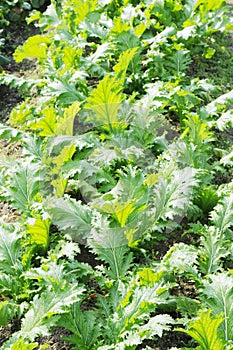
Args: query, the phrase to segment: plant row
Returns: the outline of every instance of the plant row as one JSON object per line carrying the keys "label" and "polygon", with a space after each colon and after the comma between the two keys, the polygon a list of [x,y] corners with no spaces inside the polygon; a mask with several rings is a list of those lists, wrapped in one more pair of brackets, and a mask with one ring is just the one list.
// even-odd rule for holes
{"label": "plant row", "polygon": [[[33,11],[28,19],[28,23],[35,21],[42,33],[31,37],[14,52],[17,63],[29,58],[36,62],[36,69],[30,78],[13,76],[3,72],[0,82],[24,91],[26,100],[12,111],[8,125],[0,125],[0,138],[20,145],[20,154],[0,156],[0,199],[14,209],[14,218],[0,220],[0,325],[4,326],[14,319],[20,319],[20,328],[2,345],[2,349],[38,349],[37,338],[51,334],[54,327],[61,326],[71,333],[64,339],[76,349],[122,350],[152,349],[146,341],[156,341],[169,331],[187,333],[191,339],[179,349],[224,350],[233,349],[233,309],[232,238],[233,198],[232,166],[233,151],[227,143],[228,130],[232,127],[232,90],[223,91],[211,81],[193,76],[190,68],[199,66],[204,58],[211,64],[219,39],[232,28],[225,1],[179,0],[150,1],[67,0],[60,2],[53,1],[44,13]],[[46,349],[48,345],[41,345],[39,349]],[[192,294],[186,292],[192,285]],[[190,237],[186,244],[184,237]]]}

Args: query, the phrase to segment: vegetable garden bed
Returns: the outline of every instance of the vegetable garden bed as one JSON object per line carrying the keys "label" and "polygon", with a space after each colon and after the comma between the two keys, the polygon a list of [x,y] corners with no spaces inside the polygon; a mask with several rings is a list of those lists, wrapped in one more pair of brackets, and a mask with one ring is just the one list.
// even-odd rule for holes
{"label": "vegetable garden bed", "polygon": [[[107,350],[172,349],[233,350],[233,244],[232,117],[233,88],[231,34],[233,27],[229,6],[221,0],[159,0],[155,1],[53,0],[44,11],[32,11],[27,20],[33,30],[26,41],[17,47],[13,55],[17,65],[5,62],[0,78],[4,91],[21,94],[7,111],[1,101],[0,211],[2,215],[0,223],[0,303],[1,349],[48,349]],[[2,54],[7,58],[7,45]]]}

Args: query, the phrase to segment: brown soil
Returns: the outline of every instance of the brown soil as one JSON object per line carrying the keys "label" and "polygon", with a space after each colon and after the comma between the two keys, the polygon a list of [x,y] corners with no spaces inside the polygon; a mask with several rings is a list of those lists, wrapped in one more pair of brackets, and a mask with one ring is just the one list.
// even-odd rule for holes
{"label": "brown soil", "polygon": [[[35,341],[40,345],[46,344],[48,346],[47,349],[54,350],[68,350],[73,349],[74,346],[62,340],[62,338],[70,334],[69,331],[68,331],[61,327],[55,327],[53,331],[52,330],[52,335],[41,338],[37,338]],[[36,350],[39,349],[39,345],[37,349],[36,347]]]}
{"label": "brown soil", "polygon": [[[56,350],[69,350],[73,348],[74,347],[70,344],[69,344],[62,340],[62,337],[64,337],[70,334],[69,331],[66,330],[61,327],[55,327],[52,332],[52,335],[41,338],[36,338],[35,340],[38,344],[38,350],[40,345],[47,345],[47,349]],[[12,334],[20,329],[20,324],[19,320],[13,320],[5,327],[0,327],[0,346],[1,346],[10,338]]]}
{"label": "brown soil", "polygon": [[150,346],[152,349],[157,350],[170,350],[172,346],[176,346],[177,348],[181,347],[196,348],[197,344],[193,344],[193,347],[192,345],[192,341],[190,337],[184,333],[171,331],[172,332],[164,332],[162,338],[158,338],[156,341],[150,340],[146,341],[141,345],[136,348],[136,350],[146,349],[145,348],[146,345]]}
{"label": "brown soil", "polygon": [[8,203],[4,202],[0,202],[0,215],[1,219],[5,222],[15,222],[18,218],[19,215]]}
{"label": "brown soil", "polygon": [[1,346],[10,338],[13,333],[19,330],[20,325],[20,321],[18,320],[13,320],[5,327],[1,327],[0,325],[0,346]]}

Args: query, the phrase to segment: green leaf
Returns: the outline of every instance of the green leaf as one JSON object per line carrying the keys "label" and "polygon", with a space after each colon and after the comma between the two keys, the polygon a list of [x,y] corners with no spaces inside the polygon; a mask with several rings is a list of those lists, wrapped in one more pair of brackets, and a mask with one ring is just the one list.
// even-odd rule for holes
{"label": "green leaf", "polygon": [[[0,326],[6,326],[10,320],[11,320],[16,316],[18,309],[19,306],[16,304],[6,301],[1,301],[0,304]],[[0,284],[1,286],[1,282]]]}
{"label": "green leaf", "polygon": [[220,106],[222,107],[229,104],[233,101],[233,90],[230,91],[220,96],[216,99],[208,104],[204,109],[205,110],[210,114],[215,114],[218,110]]}
{"label": "green leaf", "polygon": [[[99,306],[102,310],[101,314],[103,318],[103,329],[105,336],[105,346],[97,348],[99,349],[124,349],[125,347],[138,345],[142,343],[144,339],[150,339],[155,335],[161,336],[163,331],[169,328],[168,324],[173,322],[172,318],[168,315],[158,315],[154,316],[150,315],[158,304],[165,301],[165,295],[170,285],[164,283],[163,277],[155,282],[148,285],[141,285],[138,277],[134,277],[125,283],[119,281],[113,285],[108,295],[99,298]],[[108,348],[108,344],[112,344]]]}
{"label": "green leaf", "polygon": [[175,243],[169,250],[166,254],[163,259],[163,264],[165,264],[166,268],[177,271],[179,273],[186,272],[190,272],[194,274],[194,276],[197,272],[198,251],[197,251],[196,247],[182,243]]}
{"label": "green leaf", "polygon": [[192,321],[189,325],[188,330],[178,329],[176,330],[186,333],[191,336],[194,340],[198,342],[200,346],[200,350],[225,350],[225,344],[223,340],[219,336],[218,332],[217,332],[220,325],[223,321],[223,317],[221,315],[217,315],[211,318],[211,310],[204,310],[199,313],[199,317]]}
{"label": "green leaf", "polygon": [[76,89],[76,84],[65,77],[60,77],[53,80],[48,82],[50,83],[46,86],[45,93],[48,97],[55,96],[58,101],[66,106],[74,103],[78,101],[82,101],[85,97],[84,94]]}
{"label": "green leaf", "polygon": [[146,334],[150,334],[150,337],[157,336],[162,337],[164,331],[166,331],[170,329],[170,325],[174,323],[174,321],[170,315],[162,314],[163,315],[158,315],[151,317],[150,318],[148,322],[144,325],[140,327],[139,331],[141,332],[139,333],[143,332]]}
{"label": "green leaf", "polygon": [[[0,225],[0,291],[4,294],[12,297],[12,303],[14,303],[14,300],[20,299],[22,294],[28,295],[27,284],[22,276],[24,269],[22,262],[22,257],[21,244],[22,236],[19,231],[19,227],[17,225],[14,229],[5,225],[4,226]],[[7,310],[12,307],[11,306],[7,304],[2,311]],[[16,305],[15,307],[15,312],[18,312]]]}
{"label": "green leaf", "polygon": [[[21,234],[14,232],[11,231],[1,225],[0,228],[0,271],[1,271],[9,275],[13,275],[13,277],[16,273],[17,269],[21,267],[20,261],[21,251],[20,243],[21,237],[22,239]],[[0,280],[0,285],[1,283],[1,278]]]}
{"label": "green leaf", "polygon": [[50,210],[52,217],[52,223],[58,226],[59,229],[70,235],[73,239],[78,240],[78,239],[82,240],[86,238],[90,232],[92,228],[91,221],[92,217],[92,213],[90,209],[86,206],[81,204],[81,201],[77,201],[68,197],[64,198],[60,198],[54,199],[50,206]]}
{"label": "green leaf", "polygon": [[207,307],[211,308],[214,315],[221,314],[223,318],[223,322],[221,326],[222,334],[225,341],[233,340],[233,277],[228,274],[229,273],[223,272],[225,273],[220,273],[216,275],[209,275],[209,281],[203,281],[204,288],[202,290],[204,297],[202,298],[203,302]]}
{"label": "green leaf", "polygon": [[47,37],[49,36],[34,35],[36,36],[29,37],[25,43],[17,48],[13,56],[17,63],[21,62],[23,59],[28,58],[40,58],[45,59],[47,56],[47,50],[48,46],[51,42],[51,40]]}
{"label": "green leaf", "polygon": [[4,124],[0,123],[0,139],[10,139],[15,141],[20,139],[22,136],[22,132],[20,130],[16,129]]}
{"label": "green leaf", "polygon": [[32,89],[33,86],[38,85],[42,82],[41,81],[40,79],[31,79],[23,77],[20,77],[12,74],[8,74],[4,72],[4,74],[2,75],[0,75],[0,84],[4,84],[7,85],[12,88],[16,88],[21,89],[19,90],[23,92],[25,91],[27,92]]}
{"label": "green leaf", "polygon": [[10,63],[10,61],[7,57],[0,54],[0,66],[6,65],[6,64]]}
{"label": "green leaf", "polygon": [[216,125],[219,130],[222,131],[223,131],[229,127],[233,127],[233,110],[229,110],[221,114],[220,118],[216,121]]}
{"label": "green leaf", "polygon": [[111,214],[112,217],[119,223],[121,227],[125,227],[126,225],[131,223],[135,219],[137,219],[137,216],[146,209],[147,205],[148,195],[148,188],[144,181],[144,176],[142,171],[135,168],[136,167],[128,166],[130,167],[125,167],[124,171],[119,171],[119,180],[117,184],[113,189],[94,201],[93,206],[99,209],[101,212]]}
{"label": "green leaf", "polygon": [[189,51],[185,50],[179,50],[174,54],[173,54],[171,58],[169,56],[166,63],[166,65],[172,72],[172,74],[179,76],[181,76],[188,68],[191,62]]}
{"label": "green leaf", "polygon": [[200,301],[196,299],[188,297],[182,296],[178,296],[174,298],[177,306],[177,310],[183,315],[185,315],[192,316],[197,314],[197,313],[200,309]]}
{"label": "green leaf", "polygon": [[63,314],[58,324],[58,325],[63,327],[69,330],[73,334],[62,338],[72,344],[76,345],[75,349],[79,348],[83,350],[96,349],[95,344],[98,338],[101,334],[101,326],[99,321],[96,316],[97,316],[95,312],[90,310],[84,311],[80,309],[80,303],[75,303],[77,304],[73,304],[69,313]]}
{"label": "green leaf", "polygon": [[123,229],[117,228],[112,229],[107,227],[107,225],[100,227],[100,229],[92,229],[90,237],[88,240],[88,244],[94,253],[98,255],[98,258],[108,263],[110,269],[105,272],[113,279],[116,280],[120,278],[124,277],[131,265],[132,259],[132,253],[129,253],[128,242],[124,233]]}
{"label": "green leaf", "polygon": [[[188,167],[181,170],[172,170],[171,174],[168,165],[167,169],[162,169],[158,175],[160,180],[155,185],[152,189],[152,194],[150,199],[151,203],[153,199],[153,212],[155,216],[155,230],[158,220],[164,220],[165,222],[169,219],[174,221],[174,218],[178,219],[182,216],[185,211],[190,200],[190,196],[193,188],[196,183],[194,176],[195,172],[194,169]],[[167,171],[169,175],[165,177],[166,171]]]}
{"label": "green leaf", "polygon": [[201,243],[202,247],[200,250],[200,260],[199,262],[201,271],[207,274],[214,273],[220,269],[222,265],[221,260],[230,254],[225,237],[220,234],[219,230],[216,227],[212,226],[206,230],[205,229],[201,238]]}
{"label": "green leaf", "polygon": [[43,191],[44,185],[44,179],[42,175],[43,169],[41,164],[27,163],[20,161],[18,165],[15,169],[11,169],[10,177],[7,181],[9,188],[7,191],[8,196],[13,206],[21,212],[23,212],[28,209],[33,202],[34,198],[39,192]]}
{"label": "green leaf", "polygon": [[232,226],[233,214],[233,194],[228,194],[230,195],[225,195],[224,197],[219,204],[216,205],[210,215],[212,221],[215,226],[219,231],[220,236],[221,235],[226,232],[229,227]]}
{"label": "green leaf", "polygon": [[[116,39],[115,39],[117,43],[117,47],[119,51],[120,52],[124,52],[128,50],[129,49],[136,48],[140,47],[140,38],[139,38],[131,31],[126,31],[129,26],[128,24],[123,24],[123,26],[121,25],[117,28],[115,25],[111,30],[111,31],[115,30]],[[119,32],[121,33],[116,33],[117,30],[121,31]],[[124,29],[125,26],[125,31]]]}
{"label": "green leaf", "polygon": [[209,186],[205,187],[202,186],[200,190],[199,189],[196,198],[195,196],[194,202],[203,212],[205,215],[209,215],[209,212],[211,212],[217,203],[219,199],[216,189]]}
{"label": "green leaf", "polygon": [[56,315],[61,314],[68,311],[69,307],[74,303],[78,301],[83,292],[83,288],[78,288],[75,284],[74,286],[68,286],[63,290],[59,289],[56,291],[51,291],[47,290],[40,295],[36,295],[32,302],[31,306],[29,310],[22,321],[21,329],[18,333],[18,337],[22,337],[24,339],[28,339],[32,341],[39,335],[44,336],[49,335],[49,329],[56,324],[57,318],[53,316]]}
{"label": "green leaf", "polygon": [[44,150],[44,141],[42,138],[38,138],[37,135],[33,134],[27,134],[23,139],[23,153],[24,157],[28,157],[32,159],[33,159],[34,162],[41,162],[43,158]]}

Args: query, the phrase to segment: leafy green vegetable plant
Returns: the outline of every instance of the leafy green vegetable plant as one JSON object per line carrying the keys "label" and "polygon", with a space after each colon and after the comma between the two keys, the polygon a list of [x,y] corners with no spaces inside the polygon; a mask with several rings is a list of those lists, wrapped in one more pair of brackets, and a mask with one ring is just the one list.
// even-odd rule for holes
{"label": "leafy green vegetable plant", "polygon": [[[136,349],[139,345],[145,347],[146,340],[155,341],[176,322],[173,318],[177,311],[182,329],[198,343],[198,349],[226,350],[231,348],[232,336],[232,271],[225,272],[227,258],[232,264],[232,182],[219,187],[215,178],[216,169],[226,172],[232,165],[232,151],[216,149],[215,144],[218,134],[232,126],[231,117],[232,90],[216,98],[217,90],[210,81],[189,76],[191,65],[200,55],[210,60],[214,53],[211,37],[212,33],[225,32],[232,28],[224,1],[181,1],[133,2],[128,0],[121,2],[85,0],[52,1],[45,12],[34,11],[27,22],[34,22],[41,30],[41,34],[31,37],[14,52],[15,60],[33,59],[37,65],[37,76],[31,79],[21,78],[3,73],[0,79],[2,83],[27,89],[27,99],[12,111],[7,125],[0,125],[0,138],[6,142],[20,142],[21,151],[17,160],[14,156],[0,156],[0,199],[14,210],[15,216],[11,224],[2,221],[0,231],[0,296],[4,296],[0,304],[0,319],[3,326],[15,317],[21,320],[20,329],[2,345],[2,349],[32,349],[36,347],[35,338],[49,335],[55,326],[62,326],[72,333],[64,339],[78,349]],[[89,264],[81,262],[85,257],[81,249],[87,250]],[[195,236],[186,245],[183,241],[188,235]],[[191,283],[193,287],[192,296],[186,292]],[[35,100],[29,97],[32,89],[37,95]],[[33,1],[32,6],[41,5]]]}
{"label": "leafy green vegetable plant", "polygon": [[185,332],[198,342],[199,346],[195,349],[206,350],[225,349],[225,345],[224,340],[220,338],[218,333],[218,329],[220,325],[223,321],[222,315],[216,315],[215,317],[211,317],[211,309],[207,310],[204,310],[200,313],[198,318],[194,320],[189,324],[189,327],[187,331],[181,330],[181,331]]}
{"label": "leafy green vegetable plant", "polygon": [[205,301],[205,304],[213,310],[213,314],[222,314],[224,318],[221,327],[221,332],[222,338],[227,342],[233,340],[232,325],[232,276],[225,273],[220,273],[216,275],[210,275],[208,280],[203,282],[204,286],[203,291],[204,295],[208,297]]}

